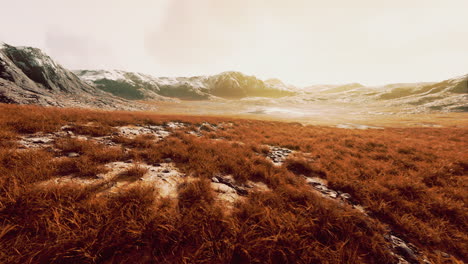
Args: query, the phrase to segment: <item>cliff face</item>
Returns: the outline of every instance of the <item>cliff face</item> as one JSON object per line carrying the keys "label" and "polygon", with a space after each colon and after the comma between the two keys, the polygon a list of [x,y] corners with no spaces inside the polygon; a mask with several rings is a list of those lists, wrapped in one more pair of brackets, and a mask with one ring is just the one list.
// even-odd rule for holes
{"label": "cliff face", "polygon": [[[16,67],[18,69],[38,86],[44,89],[55,92],[79,93],[82,92],[93,92],[94,89],[82,81],[73,73],[65,69],[40,50],[36,48],[24,47],[15,47],[7,45],[4,45],[2,50],[3,56],[10,60],[11,69]],[[11,81],[15,81],[15,76],[10,76],[14,79]],[[8,71],[6,68],[6,75],[8,75]]]}
{"label": "cliff face", "polygon": [[57,106],[82,107],[93,107],[115,109],[115,108],[132,109],[134,108],[131,104],[119,98],[115,97],[92,86],[83,81],[70,71],[64,68],[39,49],[28,47],[16,47],[5,44],[0,44],[0,102],[6,103],[33,104]]}

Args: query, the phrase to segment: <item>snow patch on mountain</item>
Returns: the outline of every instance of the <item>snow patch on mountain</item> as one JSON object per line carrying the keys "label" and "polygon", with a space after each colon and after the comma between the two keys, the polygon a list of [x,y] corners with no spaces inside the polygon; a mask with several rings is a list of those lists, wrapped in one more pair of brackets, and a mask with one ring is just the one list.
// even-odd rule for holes
{"label": "snow patch on mountain", "polygon": [[155,77],[147,74],[128,72],[115,70],[111,71],[103,70],[79,70],[74,73],[88,83],[96,87],[128,99],[155,99],[160,96],[190,100],[202,100],[211,99],[217,97],[236,99],[255,96],[266,97],[281,97],[291,95],[295,93],[292,89],[280,81],[262,81],[253,76],[245,75],[239,72],[224,72],[216,75],[210,76],[176,77]]}

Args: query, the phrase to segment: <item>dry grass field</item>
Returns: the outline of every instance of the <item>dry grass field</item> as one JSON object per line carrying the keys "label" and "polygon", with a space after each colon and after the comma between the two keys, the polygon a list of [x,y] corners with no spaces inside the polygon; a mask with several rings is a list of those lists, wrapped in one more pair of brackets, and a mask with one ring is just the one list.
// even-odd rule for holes
{"label": "dry grass field", "polygon": [[[468,263],[468,140],[468,127],[418,127],[357,130],[283,122],[226,117],[162,115],[148,113],[49,108],[34,106],[0,105],[0,263],[350,263]],[[395,237],[405,242],[395,242]]]}

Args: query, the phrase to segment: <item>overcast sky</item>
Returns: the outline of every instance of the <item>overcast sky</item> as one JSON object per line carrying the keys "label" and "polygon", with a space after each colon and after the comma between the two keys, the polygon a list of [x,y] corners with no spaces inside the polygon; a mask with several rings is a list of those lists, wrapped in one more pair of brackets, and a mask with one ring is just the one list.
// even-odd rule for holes
{"label": "overcast sky", "polygon": [[397,82],[436,81],[468,73],[468,1],[463,0],[231,0],[15,0],[0,0],[0,41],[15,45],[39,47],[64,66],[73,69],[117,69],[142,72],[160,76],[187,76],[203,74],[213,74],[229,70],[236,70],[265,79],[274,77],[295,85],[359,82],[366,84],[379,84]]}

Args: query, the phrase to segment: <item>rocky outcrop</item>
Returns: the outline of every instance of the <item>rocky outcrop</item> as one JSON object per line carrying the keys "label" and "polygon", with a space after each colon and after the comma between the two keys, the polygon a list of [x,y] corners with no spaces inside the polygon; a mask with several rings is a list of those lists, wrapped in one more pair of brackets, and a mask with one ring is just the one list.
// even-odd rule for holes
{"label": "rocky outcrop", "polygon": [[[397,264],[430,264],[425,254],[413,244],[405,241],[402,238],[398,237],[389,228],[389,233],[382,235],[388,243],[389,241],[391,254],[395,256],[398,260]],[[350,194],[335,190],[329,187],[327,181],[324,179],[316,177],[307,177],[303,176],[308,184],[318,193],[323,197],[337,202],[343,205],[349,205],[363,214],[368,217],[371,217],[364,208],[363,206],[359,205],[355,199]]]}
{"label": "rocky outcrop", "polygon": [[282,148],[277,146],[267,146],[269,149],[270,150],[267,155],[266,155],[268,159],[272,161],[274,165],[279,166],[281,166],[288,157],[290,155],[293,153],[294,153],[294,151],[286,148]]}
{"label": "rocky outcrop", "polygon": [[70,71],[64,68],[39,49],[28,47],[16,47],[5,44],[0,44],[0,102],[5,103],[30,104],[37,104],[47,106],[90,107],[110,109],[136,109],[141,108],[87,84]]}
{"label": "rocky outcrop", "polygon": [[5,79],[15,82],[19,79],[21,79],[21,73],[28,77],[35,85],[53,92],[66,92],[71,93],[88,92],[93,92],[94,89],[84,83],[75,75],[58,64],[39,49],[28,47],[15,47],[8,45],[3,45],[2,52],[5,60],[9,60],[9,65],[13,66],[13,72],[8,70],[8,66],[5,64],[3,74],[7,78]]}

